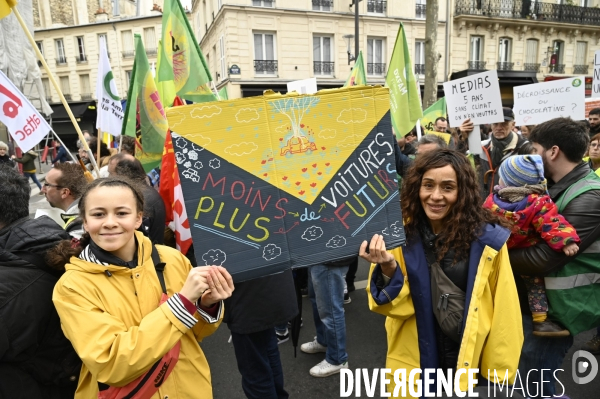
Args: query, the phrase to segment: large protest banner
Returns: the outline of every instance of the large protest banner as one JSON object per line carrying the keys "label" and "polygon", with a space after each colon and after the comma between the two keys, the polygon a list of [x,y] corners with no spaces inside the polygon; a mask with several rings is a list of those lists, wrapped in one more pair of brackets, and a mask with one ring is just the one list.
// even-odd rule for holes
{"label": "large protest banner", "polygon": [[585,94],[584,77],[576,77],[574,78],[562,79],[536,84],[517,86],[513,87],[514,99],[514,108],[515,120],[517,125],[527,125],[538,124],[559,117],[570,117],[575,120],[583,120],[585,117]]}
{"label": "large protest banner", "polygon": [[167,112],[170,127],[197,259],[200,265],[213,264],[226,266],[237,282],[279,272],[291,267],[303,267],[357,255],[361,242],[376,233],[383,234],[388,248],[398,247],[405,241],[397,184],[388,88],[356,86],[347,88],[321,91],[314,95],[280,94],[170,108]]}

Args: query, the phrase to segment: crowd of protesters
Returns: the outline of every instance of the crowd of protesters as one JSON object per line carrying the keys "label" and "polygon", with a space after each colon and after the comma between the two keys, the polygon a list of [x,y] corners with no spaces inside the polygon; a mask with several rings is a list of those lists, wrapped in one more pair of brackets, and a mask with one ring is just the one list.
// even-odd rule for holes
{"label": "crowd of protesters", "polygon": [[[198,342],[215,331],[223,320],[228,325],[245,395],[249,398],[288,398],[278,346],[289,339],[288,322],[298,314],[296,289],[299,285],[312,304],[315,339],[300,346],[302,353],[321,354],[322,360],[308,371],[313,377],[328,377],[348,368],[352,358],[347,352],[344,304],[349,304],[358,262],[357,256],[309,267],[305,275],[299,269],[236,284],[223,266],[195,267],[195,260],[174,249],[165,226],[165,204],[135,154],[135,141],[124,140],[121,153],[116,154],[103,144],[97,160],[100,176],[90,183],[79,164],[69,163],[65,147],[60,147],[42,186],[36,177],[34,150],[19,158],[8,155],[8,146],[0,141],[0,393],[0,398],[212,398],[210,368]],[[598,327],[598,332],[583,348],[600,355],[600,312],[595,301],[574,300],[571,305],[552,301],[544,278],[566,270],[581,270],[587,264],[600,262],[600,109],[591,110],[588,125],[563,117],[535,126],[515,127],[513,111],[505,107],[502,122],[481,127],[481,151],[469,151],[468,138],[474,127],[470,120],[451,130],[445,117],[435,120],[434,131],[449,135],[418,134],[416,128],[395,140],[396,169],[401,181],[401,205],[407,241],[403,247],[387,251],[383,237],[377,234],[357,248],[357,255],[371,263],[367,291],[370,310],[385,315],[388,344],[385,368],[412,370],[418,368],[500,370],[511,385],[518,371],[523,375],[532,370],[558,370],[574,340],[570,332]],[[61,211],[63,226],[46,216],[29,218],[30,177],[51,206]],[[555,395],[555,377],[527,379],[544,383],[544,392]],[[557,311],[575,314],[571,319],[554,320]],[[458,380],[462,390],[468,389],[467,373]],[[97,138],[87,135],[88,145],[97,149]],[[84,151],[79,152],[83,166],[89,163]],[[480,394],[488,382],[480,375]],[[23,164],[23,175],[17,173],[15,162]]]}

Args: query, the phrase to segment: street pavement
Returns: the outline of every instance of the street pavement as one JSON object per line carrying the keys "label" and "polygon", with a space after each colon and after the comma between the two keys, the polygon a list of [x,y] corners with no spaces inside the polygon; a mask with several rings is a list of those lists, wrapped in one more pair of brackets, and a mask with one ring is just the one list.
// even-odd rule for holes
{"label": "street pavement", "polygon": [[[370,376],[373,369],[385,367],[386,346],[386,335],[384,326],[385,318],[368,310],[367,294],[365,290],[368,268],[368,264],[360,258],[356,286],[357,290],[351,293],[352,303],[345,305],[346,316],[348,361],[350,369],[367,368]],[[309,369],[324,359],[324,354],[304,354],[298,346],[295,357],[291,340],[279,346],[285,379],[285,387],[291,398],[314,399],[340,398],[340,376],[336,375],[325,378],[315,378],[309,375]],[[230,332],[224,323],[216,333],[204,340],[201,345],[211,367],[214,399],[244,399],[244,395],[232,345],[228,343]],[[568,353],[562,367],[564,371],[556,374],[565,387],[566,393],[571,399],[593,399],[600,398],[600,374],[590,383],[583,385],[574,384],[571,374],[573,353],[594,335],[592,330],[575,336],[575,344]],[[303,314],[304,326],[300,332],[299,345],[313,340],[315,333],[311,304],[308,298],[303,298]],[[35,184],[31,183],[32,191],[30,202],[30,216],[34,215],[37,209],[51,208],[43,196],[38,195],[39,190]],[[42,164],[41,172],[37,176],[41,182],[51,165]],[[363,386],[362,395],[357,397],[367,397]],[[379,397],[379,384],[374,397]]]}
{"label": "street pavement", "polygon": [[[366,368],[371,376],[373,368],[385,368],[386,344],[386,335],[384,326],[385,318],[368,310],[367,292],[359,287],[365,288],[369,266],[361,258],[357,278],[357,290],[351,293],[352,302],[346,305],[347,346],[349,369]],[[296,359],[291,340],[279,345],[285,380],[285,387],[291,398],[314,399],[340,398],[340,376],[336,375],[324,378],[311,377],[308,370],[324,359],[324,354],[306,354],[297,349]],[[202,341],[202,347],[211,368],[214,399],[245,398],[241,385],[241,377],[238,371],[232,344],[228,343],[230,332],[224,323],[216,333]],[[566,394],[572,399],[593,399],[600,398],[600,373],[591,383],[584,385],[575,384],[571,376],[571,365],[573,353],[594,335],[592,330],[575,337],[575,344],[566,357],[562,368],[566,371],[557,373],[558,378],[565,386]],[[303,314],[304,326],[301,330],[299,344],[312,341],[315,335],[311,304],[308,298],[303,298]],[[378,384],[375,397],[380,397]],[[363,385],[362,397],[367,398]],[[557,393],[560,393],[560,385]]]}

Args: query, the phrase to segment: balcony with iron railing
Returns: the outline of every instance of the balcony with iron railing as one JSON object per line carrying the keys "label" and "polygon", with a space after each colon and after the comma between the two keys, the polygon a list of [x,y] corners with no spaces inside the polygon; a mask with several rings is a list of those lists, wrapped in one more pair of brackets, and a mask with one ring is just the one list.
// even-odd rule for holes
{"label": "balcony with iron railing", "polygon": [[384,75],[386,71],[386,64],[384,63],[367,63],[367,74],[370,75]]}
{"label": "balcony with iron railing", "polygon": [[556,64],[554,65],[550,65],[549,68],[549,72],[551,73],[555,73],[564,74],[565,72],[565,64]]}
{"label": "balcony with iron railing", "polygon": [[76,60],[77,64],[81,64],[86,63],[88,62],[87,57],[85,54],[78,54],[80,55],[76,56]]}
{"label": "balcony with iron railing", "polygon": [[387,8],[387,1],[383,0],[368,0],[367,3],[367,12],[370,13],[383,14],[386,12]]}
{"label": "balcony with iron railing", "polygon": [[81,100],[92,100],[92,93],[81,93],[80,96],[81,96]]}
{"label": "balcony with iron railing", "polygon": [[484,61],[468,61],[468,69],[473,70],[485,70],[486,62]]}
{"label": "balcony with iron railing", "polygon": [[126,50],[122,51],[122,57],[125,58],[133,58],[135,55],[135,51],[133,50]]}
{"label": "balcony with iron railing", "polygon": [[423,64],[415,64],[415,69],[414,73],[418,75],[424,75],[425,73],[425,65]]}
{"label": "balcony with iron railing", "polygon": [[456,0],[455,12],[455,16],[468,15],[498,18],[505,18],[537,20],[585,25],[600,25],[600,8],[594,7],[583,7],[575,5],[550,3],[530,0]]}
{"label": "balcony with iron railing", "polygon": [[335,63],[334,62],[314,61],[313,63],[313,67],[315,75],[333,75],[334,71],[334,67]]}
{"label": "balcony with iron railing", "polygon": [[330,10],[333,6],[333,0],[312,0],[312,5],[313,10]]}
{"label": "balcony with iron railing", "polygon": [[540,64],[538,63],[523,63],[524,67],[523,70],[526,71],[534,72],[539,73],[540,71]]}
{"label": "balcony with iron railing", "polygon": [[277,73],[278,69],[278,61],[276,60],[254,60],[254,69],[257,74],[266,74],[273,75]]}
{"label": "balcony with iron railing", "polygon": [[157,54],[157,48],[147,48],[146,51],[147,56],[156,56]]}
{"label": "balcony with iron railing", "polygon": [[63,93],[63,95],[65,99],[65,100],[70,101],[72,100],[72,98],[71,94],[67,93]]}
{"label": "balcony with iron railing", "polygon": [[588,73],[589,65],[574,65],[573,68],[573,74],[580,74],[587,75]]}
{"label": "balcony with iron railing", "polygon": [[67,61],[66,57],[62,57],[58,56],[60,57],[56,58],[56,65],[59,66],[63,66],[67,65]]}
{"label": "balcony with iron railing", "polygon": [[47,103],[52,103],[52,96],[46,96],[45,98]]}
{"label": "balcony with iron railing", "polygon": [[416,4],[415,17],[419,19],[425,19],[426,17],[426,4]]}
{"label": "balcony with iron railing", "polygon": [[512,71],[514,66],[514,63],[512,62],[497,62],[497,70],[506,71]]}

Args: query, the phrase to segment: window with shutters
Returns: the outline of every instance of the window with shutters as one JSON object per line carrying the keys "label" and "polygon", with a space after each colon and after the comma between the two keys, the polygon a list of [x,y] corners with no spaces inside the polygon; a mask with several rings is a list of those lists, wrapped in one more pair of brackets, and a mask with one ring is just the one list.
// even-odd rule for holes
{"label": "window with shutters", "polygon": [[98,51],[100,48],[100,43],[103,37],[106,44],[108,58],[110,59],[110,55],[108,38],[106,33],[101,33],[99,34],[98,35]]}
{"label": "window with shutters", "polygon": [[67,76],[63,76],[59,78],[60,86],[62,92],[65,98],[66,99],[70,101],[71,99],[71,94],[69,77]]}
{"label": "window with shutters", "polygon": [[155,33],[155,29],[154,27],[150,27],[148,28],[144,28],[144,42],[147,56],[153,56],[157,54],[157,43]]}
{"label": "window with shutters", "polygon": [[134,45],[132,32],[131,30],[121,31],[122,46],[123,50],[122,52],[123,58],[133,58],[134,56]]}
{"label": "window with shutters", "polygon": [[80,90],[81,100],[91,100],[92,96],[90,84],[90,79],[89,74],[79,75],[80,81]]}
{"label": "window with shutters", "polygon": [[278,66],[276,58],[276,38],[274,33],[254,33],[254,69],[256,74],[268,74],[272,75],[276,74],[278,70]]}
{"label": "window with shutters", "polygon": [[44,93],[46,100],[48,103],[52,102],[52,94],[50,85],[49,78],[43,78],[41,79],[44,92]]}
{"label": "window with shutters", "polygon": [[87,63],[87,59],[85,49],[84,38],[85,37],[81,36],[76,37],[77,54],[76,59],[77,63]]}
{"label": "window with shutters", "polygon": [[370,36],[367,40],[367,74],[369,75],[380,76],[385,75],[386,66],[385,62],[385,56],[384,52],[385,46],[385,39],[381,38],[370,38]]}
{"label": "window with shutters", "polygon": [[414,58],[415,74],[421,75],[425,75],[425,42],[422,40],[415,40],[415,53]]}
{"label": "window with shutters", "polygon": [[313,69],[315,75],[321,75],[330,76],[334,73],[333,50],[333,38],[330,36],[313,36]]}
{"label": "window with shutters", "polygon": [[56,64],[59,65],[66,65],[67,63],[63,39],[57,39],[55,40],[56,52]]}
{"label": "window with shutters", "polygon": [[225,79],[227,76],[226,60],[225,55],[225,51],[224,36],[221,36],[219,41],[220,55],[220,65],[221,77],[220,75],[221,80]]}
{"label": "window with shutters", "polygon": [[524,71],[530,71],[539,72],[540,64],[538,61],[539,41],[536,39],[528,39],[526,42],[525,56]]}
{"label": "window with shutters", "polygon": [[587,42],[581,41],[577,41],[576,50],[576,55],[575,62],[573,68],[573,74],[587,74],[589,65],[587,59],[587,53],[588,49]]}

